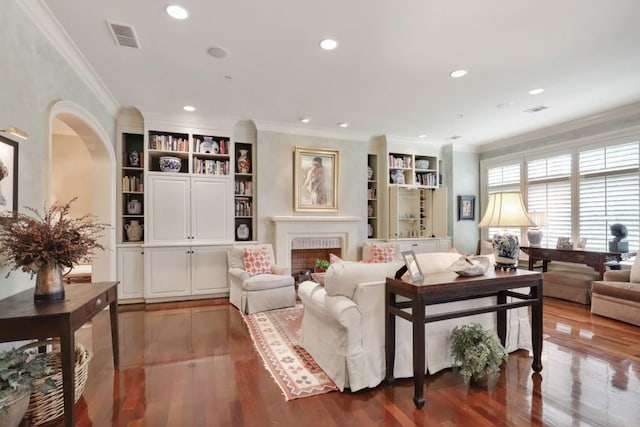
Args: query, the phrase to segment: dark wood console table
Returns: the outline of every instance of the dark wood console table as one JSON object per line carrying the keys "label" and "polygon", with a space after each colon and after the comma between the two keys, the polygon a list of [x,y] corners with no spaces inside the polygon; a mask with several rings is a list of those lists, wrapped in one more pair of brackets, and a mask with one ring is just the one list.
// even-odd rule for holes
{"label": "dark wood console table", "polygon": [[54,303],[33,302],[34,289],[27,290],[0,301],[0,342],[15,341],[27,339],[42,339],[54,337],[60,337],[61,347],[65,425],[70,427],[74,425],[75,370],[74,335],[75,331],[109,305],[110,309],[111,333],[114,368],[119,368],[118,307],[117,282],[70,284],[65,285],[66,300]]}
{"label": "dark wood console table", "polygon": [[616,252],[607,252],[565,249],[559,249],[525,246],[519,248],[529,256],[529,262],[528,266],[529,270],[533,270],[534,264],[538,261],[542,261],[543,265],[543,272],[547,272],[548,263],[552,261],[559,261],[583,264],[593,267],[600,274],[600,280],[602,280],[606,267],[606,263],[610,261],[621,261],[623,254]]}
{"label": "dark wood console table", "polygon": [[[385,295],[385,327],[386,383],[392,385],[394,381],[393,371],[395,360],[395,317],[399,316],[411,322],[413,326],[413,345],[414,403],[417,408],[422,408],[425,402],[423,389],[425,372],[425,323],[489,312],[497,312],[497,333],[504,346],[506,335],[506,310],[531,305],[531,319],[533,358],[532,368],[536,373],[542,370],[541,356],[543,336],[543,295],[542,290],[543,282],[541,273],[523,270],[507,271],[496,271],[490,270],[485,275],[472,277],[460,277],[451,272],[430,274],[420,283],[411,283],[391,278],[386,278]],[[428,306],[442,303],[482,298],[489,296],[497,297],[496,304],[436,314],[428,314]],[[529,287],[529,294],[524,294],[512,290]],[[396,302],[397,294],[406,297],[410,301]],[[515,301],[507,302],[507,297],[514,297]],[[401,309],[411,308],[411,312],[406,312]]]}

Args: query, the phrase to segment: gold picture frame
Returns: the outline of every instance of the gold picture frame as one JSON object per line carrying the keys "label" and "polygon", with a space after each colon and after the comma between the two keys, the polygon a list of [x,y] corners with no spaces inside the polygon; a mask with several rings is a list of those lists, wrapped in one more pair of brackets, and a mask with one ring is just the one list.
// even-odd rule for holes
{"label": "gold picture frame", "polygon": [[339,208],[339,151],[335,150],[300,147],[295,147],[294,154],[294,211],[299,212],[337,212]]}

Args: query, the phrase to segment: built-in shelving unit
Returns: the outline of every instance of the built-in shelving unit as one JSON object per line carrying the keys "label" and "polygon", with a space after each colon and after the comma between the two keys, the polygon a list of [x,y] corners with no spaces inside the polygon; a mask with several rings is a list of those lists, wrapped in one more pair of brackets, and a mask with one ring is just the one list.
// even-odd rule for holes
{"label": "built-in shelving unit", "polygon": [[208,135],[193,135],[192,162],[192,173],[198,175],[230,175],[230,142],[228,138]]}
{"label": "built-in shelving unit", "polygon": [[413,185],[431,188],[437,188],[439,185],[437,165],[438,160],[436,156],[431,156],[401,153],[393,153],[389,153],[388,168],[388,184],[393,185]]}
{"label": "built-in shelving unit", "polygon": [[[121,155],[121,183],[120,187],[121,195],[121,218],[120,222],[122,229],[118,231],[120,236],[119,241],[123,243],[139,243],[143,240],[144,216],[144,135],[135,133],[123,133],[121,146],[122,150]],[[143,233],[126,233],[130,227],[140,228]]]}
{"label": "built-in shelving unit", "polygon": [[234,191],[235,219],[234,223],[235,229],[235,241],[251,241],[254,237],[254,230],[255,226],[254,219],[254,204],[255,193],[253,179],[254,181],[254,153],[253,144],[240,142],[234,143],[235,157]]}
{"label": "built-in shelving unit", "polygon": [[379,229],[378,220],[379,207],[378,202],[378,169],[377,160],[378,156],[375,154],[368,154],[367,159],[368,168],[367,171],[367,234],[368,238],[377,238]]}

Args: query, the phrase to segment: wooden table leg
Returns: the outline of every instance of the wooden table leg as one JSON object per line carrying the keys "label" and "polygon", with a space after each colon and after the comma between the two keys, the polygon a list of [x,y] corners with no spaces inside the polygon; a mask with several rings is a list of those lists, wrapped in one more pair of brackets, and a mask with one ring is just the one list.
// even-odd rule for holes
{"label": "wooden table leg", "polygon": [[[496,312],[497,320],[497,333],[501,343],[504,347],[506,344],[506,332],[507,328],[506,321],[507,314],[506,310],[500,310]],[[497,299],[497,304],[499,305],[506,304],[507,298],[504,292],[498,292]]]}
{"label": "wooden table leg", "polygon": [[396,298],[396,294],[386,289],[385,290],[385,347],[386,369],[386,373],[385,380],[387,385],[392,385],[395,381],[393,371],[394,371],[395,357],[395,315],[390,310],[390,308],[395,306]]}
{"label": "wooden table leg", "polygon": [[118,310],[117,297],[110,305],[109,312],[110,310],[111,331],[112,345],[113,357],[114,369],[119,369],[119,331],[118,314]]}
{"label": "wooden table leg", "polygon": [[543,339],[543,305],[542,280],[538,286],[531,288],[531,293],[535,293],[537,301],[531,307],[531,324],[532,340],[533,358],[532,369],[537,373],[542,370],[541,356]]}
{"label": "wooden table leg", "polygon": [[425,306],[423,298],[419,295],[416,295],[412,303],[413,339],[413,360],[414,382],[414,403],[417,408],[421,408],[425,405],[424,392],[425,360]]}
{"label": "wooden table leg", "polygon": [[74,332],[71,327],[70,323],[66,323],[62,329],[60,336],[62,364],[63,388],[64,418],[66,427],[74,427],[74,412],[75,390],[75,361],[74,338]]}

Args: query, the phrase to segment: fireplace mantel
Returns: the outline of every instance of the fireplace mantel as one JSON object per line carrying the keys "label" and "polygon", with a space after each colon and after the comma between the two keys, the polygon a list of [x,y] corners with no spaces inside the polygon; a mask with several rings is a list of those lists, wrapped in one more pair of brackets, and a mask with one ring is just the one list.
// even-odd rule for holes
{"label": "fireplace mantel", "polygon": [[334,237],[340,239],[342,256],[346,260],[357,260],[358,225],[363,219],[355,216],[314,216],[301,215],[297,216],[272,216],[274,234],[273,238],[275,254],[277,263],[287,267],[291,267],[291,246],[294,238],[315,238]]}

